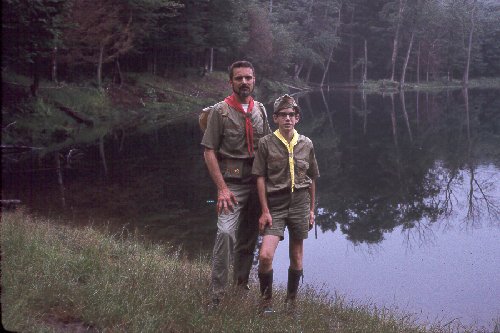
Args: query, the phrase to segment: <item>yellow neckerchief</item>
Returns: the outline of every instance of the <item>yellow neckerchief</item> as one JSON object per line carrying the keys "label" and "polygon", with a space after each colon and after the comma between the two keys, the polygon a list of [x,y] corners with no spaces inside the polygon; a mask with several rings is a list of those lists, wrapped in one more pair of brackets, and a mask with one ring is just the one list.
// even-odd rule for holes
{"label": "yellow neckerchief", "polygon": [[298,132],[294,129],[294,132],[290,145],[287,141],[282,135],[279,131],[279,129],[274,132],[275,136],[284,144],[288,151],[289,155],[288,157],[289,161],[291,180],[291,190],[293,193],[294,189],[294,169],[293,150],[295,145],[297,144],[299,135],[298,136]]}

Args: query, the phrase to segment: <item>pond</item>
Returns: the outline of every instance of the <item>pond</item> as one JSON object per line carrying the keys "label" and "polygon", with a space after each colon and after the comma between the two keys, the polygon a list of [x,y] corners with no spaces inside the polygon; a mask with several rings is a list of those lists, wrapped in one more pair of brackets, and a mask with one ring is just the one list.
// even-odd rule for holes
{"label": "pond", "polygon": [[[336,90],[298,95],[298,101],[302,108],[302,118],[297,126],[298,132],[312,138],[321,174],[318,184],[317,224],[305,244],[304,282],[363,304],[370,303],[412,313],[423,323],[457,321],[491,328],[500,317],[500,176],[500,95],[498,90],[456,90],[437,93],[409,92],[403,94],[365,94],[358,91]],[[215,211],[216,193],[202,160],[201,135],[195,117],[190,117],[181,126],[137,124],[133,127],[118,129],[92,144],[75,144],[53,156],[36,157],[3,171],[3,198],[20,198],[38,212],[59,216],[68,216],[83,223],[109,221],[115,225],[138,228],[151,239],[179,244],[191,256],[210,254],[216,230]],[[275,276],[278,283],[286,283],[288,239],[279,245],[275,260]]]}

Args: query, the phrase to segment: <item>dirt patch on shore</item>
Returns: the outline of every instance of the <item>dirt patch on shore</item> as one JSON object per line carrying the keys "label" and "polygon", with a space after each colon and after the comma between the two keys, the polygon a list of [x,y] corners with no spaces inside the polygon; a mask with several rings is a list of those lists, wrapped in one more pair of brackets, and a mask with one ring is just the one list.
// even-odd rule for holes
{"label": "dirt patch on shore", "polygon": [[51,328],[54,332],[61,333],[71,332],[74,333],[96,333],[100,331],[91,325],[87,324],[86,323],[63,312],[64,313],[51,314],[47,315],[43,318],[43,322],[47,327]]}

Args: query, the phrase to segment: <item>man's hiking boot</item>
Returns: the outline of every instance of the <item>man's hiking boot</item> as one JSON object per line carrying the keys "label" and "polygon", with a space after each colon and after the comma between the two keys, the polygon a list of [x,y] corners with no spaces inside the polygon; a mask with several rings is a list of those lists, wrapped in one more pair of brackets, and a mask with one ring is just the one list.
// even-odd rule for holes
{"label": "man's hiking boot", "polygon": [[236,281],[236,285],[239,290],[248,291],[250,290],[250,285],[249,287],[248,279],[238,278]]}

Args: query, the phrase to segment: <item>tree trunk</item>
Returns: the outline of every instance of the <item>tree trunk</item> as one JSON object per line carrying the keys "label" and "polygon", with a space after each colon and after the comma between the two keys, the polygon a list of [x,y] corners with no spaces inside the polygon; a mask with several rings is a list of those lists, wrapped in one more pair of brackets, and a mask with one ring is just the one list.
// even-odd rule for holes
{"label": "tree trunk", "polygon": [[417,90],[416,93],[416,104],[415,102],[416,108],[416,120],[417,134],[418,136],[420,118],[419,101],[419,90]]}
{"label": "tree trunk", "polygon": [[367,131],[367,117],[368,113],[367,104],[367,96],[366,91],[364,88],[362,91],[363,113],[363,133],[366,137]]}
{"label": "tree trunk", "polygon": [[364,39],[364,58],[363,75],[363,84],[365,84],[367,80],[367,67],[368,63],[367,50],[367,41],[368,40]]}
{"label": "tree trunk", "polygon": [[400,28],[404,9],[405,1],[407,0],[399,0],[399,7],[398,16],[396,24],[396,29],[394,38],[393,43],[393,50],[391,60],[392,69],[391,72],[391,81],[394,81],[395,71],[395,65],[398,51],[399,35]]}
{"label": "tree trunk", "polygon": [[402,70],[400,84],[401,89],[403,88],[405,81],[405,77],[408,64],[412,48],[413,44],[414,37],[415,33],[415,30],[413,30],[411,34],[411,37],[407,51],[404,64]]}
{"label": "tree trunk", "polygon": [[55,165],[58,182],[59,190],[60,190],[62,207],[65,208],[66,204],[65,195],[65,190],[63,181],[63,177],[61,167],[60,160],[60,156],[59,152],[55,152]]}
{"label": "tree trunk", "polygon": [[349,89],[349,114],[350,134],[350,138],[352,143],[354,140],[354,111],[355,113],[353,102],[353,90],[351,89]]}
{"label": "tree trunk", "polygon": [[354,79],[353,72],[353,51],[354,53],[353,46],[353,39],[351,34],[350,44],[350,48],[349,53],[350,51],[349,58],[349,82],[352,83]]}
{"label": "tree trunk", "polygon": [[87,118],[67,107],[57,102],[54,102],[55,106],[57,106],[59,110],[63,111],[66,114],[71,117],[79,123],[83,123],[91,128],[94,124],[93,120]]}
{"label": "tree trunk", "polygon": [[420,55],[421,47],[421,43],[420,40],[418,44],[417,59],[417,65],[416,74],[416,78],[418,85],[420,82]]}
{"label": "tree trunk", "polygon": [[309,84],[310,82],[310,77],[312,72],[313,66],[312,62],[311,64],[309,64],[308,70],[306,76],[306,84]]}
{"label": "tree trunk", "polygon": [[429,49],[427,59],[426,78],[426,82],[429,82],[429,78],[430,66],[430,56],[431,52]]}
{"label": "tree trunk", "polygon": [[353,45],[354,41],[353,40],[353,31],[354,11],[354,7],[351,13],[350,28],[350,45],[349,64],[350,62],[349,71],[349,82],[352,83],[354,79],[353,70],[353,56],[354,58],[353,52],[354,54]]}
{"label": "tree trunk", "polygon": [[462,90],[462,91],[464,98],[465,109],[466,113],[467,121],[467,137],[468,141],[469,151],[470,152],[470,141],[471,136],[470,131],[470,123],[469,104],[469,100],[468,89],[469,88],[465,87]]}
{"label": "tree trunk", "polygon": [[106,178],[107,178],[108,172],[107,164],[105,155],[104,144],[104,139],[102,135],[99,139],[99,149],[103,166],[105,177]]}
{"label": "tree trunk", "polygon": [[[157,60],[158,56],[156,48],[154,48],[153,53],[153,61],[152,70],[152,74],[155,75],[157,74]],[[117,61],[118,65],[118,71],[119,69],[119,64]],[[120,75],[120,81],[121,79],[121,73]]]}
{"label": "tree trunk", "polygon": [[104,45],[101,45],[99,51],[99,55],[97,67],[97,84],[98,88],[101,88],[102,82],[102,71],[103,59],[104,49]]}
{"label": "tree trunk", "polygon": [[[325,79],[328,72],[329,71],[329,67],[331,62],[334,49],[335,48],[334,45],[332,45],[327,61],[323,75],[320,85],[322,87],[324,84]],[[334,36],[337,36],[337,34],[339,27],[341,23],[341,8],[339,9],[338,18],[338,23],[335,28],[334,32]]]}
{"label": "tree trunk", "polygon": [[52,56],[52,65],[51,78],[53,82],[57,84],[58,83],[57,74],[57,53],[58,49],[56,45],[53,49]]}
{"label": "tree trunk", "polygon": [[121,130],[121,134],[119,147],[118,151],[121,152],[123,150],[126,133],[125,135],[125,130],[123,127]]}
{"label": "tree trunk", "polygon": [[119,81],[119,86],[121,89],[123,82],[123,78],[120,65],[119,59],[117,57],[116,62],[116,67],[118,75]]}
{"label": "tree trunk", "polygon": [[37,93],[39,88],[40,78],[40,70],[39,68],[41,59],[40,55],[36,55],[33,60],[32,67],[32,73],[33,81],[30,87],[31,94],[33,97],[37,97]]}
{"label": "tree trunk", "polygon": [[397,129],[397,127],[396,115],[395,111],[394,94],[392,93],[390,93],[391,105],[391,117],[392,131],[394,143],[397,149],[398,146]]}
{"label": "tree trunk", "polygon": [[304,62],[301,62],[300,65],[298,64],[295,65],[294,76],[294,80],[298,80],[299,78],[299,76],[303,68],[304,64]]}
{"label": "tree trunk", "polygon": [[477,0],[474,0],[473,5],[470,16],[471,26],[469,34],[468,44],[467,55],[466,66],[463,77],[463,85],[466,86],[468,85],[469,77],[470,63],[472,44],[474,27],[475,25],[475,18],[476,4]]}
{"label": "tree trunk", "polygon": [[329,122],[332,128],[333,131],[334,129],[333,120],[330,111],[329,106],[324,94],[323,90],[322,89],[320,90],[323,101]]}
{"label": "tree trunk", "polygon": [[405,98],[404,90],[401,90],[400,93],[400,102],[401,100],[403,114],[407,128],[409,136],[410,142],[413,142],[411,126],[410,125],[408,114],[406,109]]}
{"label": "tree trunk", "polygon": [[269,5],[269,14],[272,14],[273,4],[273,0],[270,0]]}
{"label": "tree trunk", "polygon": [[325,79],[328,72],[331,60],[333,53],[334,47],[332,46],[329,54],[325,68],[320,85],[322,87],[324,84]]}
{"label": "tree trunk", "polygon": [[214,54],[214,49],[212,46],[210,49],[210,59],[209,72],[212,73],[213,71]]}

